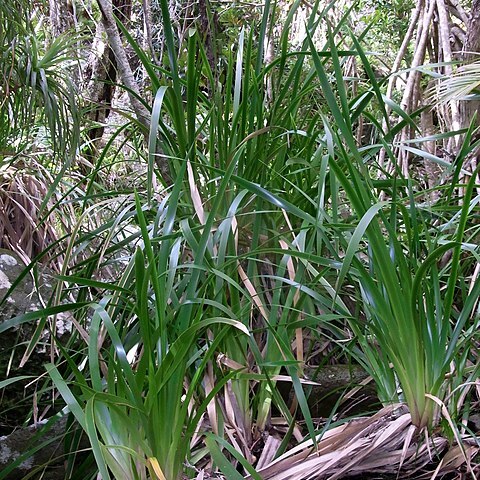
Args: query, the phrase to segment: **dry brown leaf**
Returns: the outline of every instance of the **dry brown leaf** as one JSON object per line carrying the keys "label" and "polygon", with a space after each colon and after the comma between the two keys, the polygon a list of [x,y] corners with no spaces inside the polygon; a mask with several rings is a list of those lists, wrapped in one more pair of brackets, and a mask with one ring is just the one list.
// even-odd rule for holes
{"label": "dry brown leaf", "polygon": [[256,465],[256,469],[260,470],[270,463],[273,459],[281,443],[281,439],[278,438],[272,435],[268,434],[267,438],[264,445],[261,455]]}
{"label": "dry brown leaf", "polygon": [[[217,405],[214,397],[207,406],[207,411],[208,417],[214,434],[219,435],[217,411]],[[214,388],[215,382],[212,363],[210,361],[207,365],[206,374],[204,378],[205,388],[205,395],[208,396]]]}
{"label": "dry brown leaf", "polygon": [[268,321],[268,314],[264,306],[261,301],[259,296],[253,284],[239,263],[237,268],[241,279],[250,295],[255,305],[258,309],[263,317]]}
{"label": "dry brown leaf", "polygon": [[193,171],[191,164],[189,160],[187,160],[187,172],[192,202],[196,213],[200,223],[203,225],[205,224],[205,214],[202,201],[200,195],[195,179]]}

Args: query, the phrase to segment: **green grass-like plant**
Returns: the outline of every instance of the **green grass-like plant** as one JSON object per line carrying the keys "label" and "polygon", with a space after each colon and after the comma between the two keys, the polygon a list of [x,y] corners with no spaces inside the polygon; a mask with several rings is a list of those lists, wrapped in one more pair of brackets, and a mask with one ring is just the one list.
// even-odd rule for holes
{"label": "green grass-like plant", "polygon": [[[242,29],[234,48],[212,69],[198,31],[191,30],[186,41],[186,56],[179,55],[166,0],[161,0],[168,68],[155,66],[125,27],[118,24],[149,76],[153,95],[146,153],[137,142],[138,160],[146,160],[145,176],[119,194],[101,184],[104,170],[123,161],[121,151],[113,149],[114,140],[135,123],[119,128],[96,160],[94,170],[82,179],[55,177],[67,193],[49,209],[61,212],[65,201],[78,213],[65,240],[57,288],[46,307],[0,324],[0,331],[39,319],[26,356],[34,350],[44,329],[61,313],[71,312],[76,327],[68,343],[56,342],[51,347],[59,355],[46,369],[65,406],[86,433],[101,478],[174,479],[200,474],[204,468],[219,469],[230,478],[257,477],[253,450],[269,436],[279,436],[272,420],[273,412],[284,420],[283,438],[269,460],[282,455],[291,443],[302,439],[314,449],[320,436],[310,412],[304,365],[317,359],[310,354],[325,337],[336,346],[337,362],[354,358],[372,375],[382,403],[406,402],[417,429],[437,427],[443,404],[451,418],[458,419],[469,410],[463,399],[479,371],[475,351],[480,283],[472,272],[478,257],[478,229],[470,219],[478,207],[476,172],[461,185],[462,163],[476,147],[473,124],[465,133],[463,146],[452,164],[422,151],[422,140],[396,146],[394,136],[406,126],[415,127],[419,112],[409,115],[383,95],[383,84],[377,80],[360,37],[344,35],[338,44],[337,32],[348,33],[348,15],[332,30],[326,20],[332,1],[321,12],[317,1],[307,25],[307,36],[299,51],[290,51],[287,35],[300,1],[295,2],[285,21],[276,56],[268,66],[263,60],[263,45],[276,15],[275,5],[266,1],[260,28]],[[403,148],[445,168],[451,186],[439,187],[437,204],[427,204],[415,181],[387,172],[375,160],[382,148],[395,166],[395,148]],[[349,89],[343,74],[344,62],[353,56],[362,66],[366,87]],[[372,124],[376,143],[359,146],[354,131],[361,116]],[[321,49],[311,40],[320,25],[326,25],[327,42]],[[279,394],[279,381],[291,384],[294,401]],[[386,103],[399,119],[395,126],[386,111]],[[30,263],[24,275],[33,270],[45,251]],[[301,432],[297,420],[300,415],[306,426]],[[4,389],[16,378],[1,383]]]}

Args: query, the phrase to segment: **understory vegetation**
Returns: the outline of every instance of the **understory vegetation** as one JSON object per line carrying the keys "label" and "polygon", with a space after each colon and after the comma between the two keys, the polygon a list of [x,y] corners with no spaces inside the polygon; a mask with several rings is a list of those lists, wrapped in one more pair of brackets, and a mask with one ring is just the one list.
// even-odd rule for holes
{"label": "understory vegetation", "polygon": [[[169,2],[152,2],[161,25],[161,44],[141,41],[131,19],[106,0],[91,7],[91,19],[57,36],[44,25],[45,4],[17,9],[9,1],[0,4],[0,92],[0,247],[17,252],[26,264],[23,276],[33,278],[36,290],[45,268],[55,280],[39,309],[1,321],[0,332],[29,328],[29,338],[17,346],[23,367],[0,381],[2,392],[24,381],[23,413],[18,426],[45,420],[32,443],[0,473],[3,480],[46,442],[62,442],[65,479],[179,479],[186,478],[267,479],[342,478],[375,473],[415,478],[478,472],[477,415],[479,411],[480,186],[477,162],[480,141],[476,113],[462,117],[461,103],[477,102],[475,62],[463,71],[460,60],[445,57],[417,66],[412,45],[392,74],[372,40],[379,17],[360,1],[344,8],[317,0],[303,19],[304,34],[291,41],[304,2],[270,2],[250,7],[199,2],[198,18],[180,32]],[[118,78],[104,78],[102,85],[116,88],[107,119],[81,88],[88,28],[100,21],[117,62]],[[341,383],[322,399],[312,397],[323,373],[337,365],[365,371],[364,380]],[[392,77],[407,82],[414,75],[423,91],[420,105],[404,104],[400,90],[388,91]],[[42,374],[28,372],[29,358],[40,349],[47,351]],[[63,438],[49,438],[48,431],[67,415]],[[58,317],[72,326],[68,338],[58,333]],[[10,286],[0,305],[4,309],[21,278]],[[33,478],[49,468],[48,461],[23,478]],[[423,129],[426,114],[437,120],[431,129]],[[117,50],[123,48],[131,61],[123,66]],[[409,24],[386,23],[384,28],[407,29]],[[375,386],[365,403],[366,385]],[[115,49],[112,31],[122,40]],[[218,28],[205,28],[205,18]]]}

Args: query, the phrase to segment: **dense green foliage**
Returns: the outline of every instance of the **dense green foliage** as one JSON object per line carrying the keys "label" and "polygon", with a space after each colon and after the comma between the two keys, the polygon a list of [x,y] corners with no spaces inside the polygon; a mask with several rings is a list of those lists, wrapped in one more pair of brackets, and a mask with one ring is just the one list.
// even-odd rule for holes
{"label": "dense green foliage", "polygon": [[[303,383],[305,364],[358,362],[373,377],[381,403],[406,402],[419,433],[442,426],[445,435],[454,437],[476,398],[471,385],[479,375],[477,354],[480,282],[473,272],[479,259],[477,174],[462,177],[462,163],[478,147],[473,124],[467,131],[438,134],[434,139],[463,134],[463,144],[452,163],[444,162],[443,182],[432,192],[422,191],[415,179],[404,179],[399,171],[389,172],[376,162],[381,148],[395,165],[395,133],[419,120],[390,102],[387,115],[383,83],[378,80],[361,37],[351,35],[347,16],[336,26],[326,22],[333,2],[308,19],[306,39],[296,52],[288,44],[289,27],[301,2],[295,2],[286,18],[274,60],[265,65],[262,53],[274,7],[267,0],[260,23],[241,30],[235,44],[221,51],[222,60],[213,70],[199,32],[192,29],[182,46],[176,43],[165,0],[161,0],[168,67],[160,68],[151,61],[136,40],[124,28],[125,37],[147,73],[152,92],[151,121],[144,152],[141,127],[132,122],[114,131],[90,170],[79,175],[70,162],[76,149],[76,128],[81,127],[65,79],[57,75],[70,41],[57,38],[45,52],[37,53],[34,38],[18,29],[22,49],[1,52],[3,66],[12,61],[19,86],[8,98],[18,125],[13,124],[6,103],[2,104],[1,146],[16,136],[31,145],[38,124],[63,166],[41,159],[44,167],[51,170],[54,190],[65,189],[63,200],[51,204],[55,213],[75,215],[58,230],[66,237],[55,246],[60,264],[55,292],[46,308],[3,322],[0,331],[39,319],[37,330],[27,348],[30,353],[49,324],[57,356],[46,368],[52,383],[41,380],[38,387],[45,395],[53,386],[88,437],[96,465],[84,461],[83,470],[73,471],[74,447],[71,453],[68,478],[95,478],[97,469],[103,479],[190,478],[211,459],[227,478],[243,478],[240,471],[258,478],[253,451],[265,431],[272,430],[272,411],[286,424],[276,457],[294,443],[298,417],[304,419],[303,435],[315,439],[318,432],[308,405],[309,388]],[[123,145],[129,144],[140,172],[136,181],[123,180],[124,190],[108,188],[108,171],[120,177],[129,160]],[[75,319],[75,330],[66,345],[55,339],[55,315],[69,311]],[[354,56],[362,66],[362,88],[352,89],[343,73],[344,63]],[[371,143],[360,145],[354,130],[361,116],[372,125]],[[293,406],[278,389],[280,379],[292,385],[295,399]],[[1,163],[14,163],[24,147],[17,140],[14,152],[2,154]],[[319,26],[327,24],[326,41],[320,49],[312,40]],[[166,165],[174,184],[167,186],[159,164]],[[334,347],[324,353],[315,353],[326,339]],[[421,153],[424,138],[409,145]],[[336,42],[339,31],[344,35],[341,49]],[[27,268],[33,270],[42,253]]]}

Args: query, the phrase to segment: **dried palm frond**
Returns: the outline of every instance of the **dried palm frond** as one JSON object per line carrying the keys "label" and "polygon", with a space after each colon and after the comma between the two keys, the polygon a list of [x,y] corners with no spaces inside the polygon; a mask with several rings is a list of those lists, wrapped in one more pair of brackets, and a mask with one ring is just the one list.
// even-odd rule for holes
{"label": "dried palm frond", "polygon": [[[383,475],[403,473],[401,478],[419,478],[423,469],[448,449],[448,440],[440,436],[432,437],[426,436],[417,442],[418,437],[416,427],[412,424],[410,413],[405,405],[392,405],[384,408],[371,417],[356,419],[330,430],[317,440],[316,450],[311,440],[298,445],[258,471],[263,480],[293,480],[322,479],[335,480],[354,476],[378,473]],[[466,462],[460,448],[452,447],[438,465],[434,475],[446,473],[458,468]],[[463,449],[469,459],[473,458],[480,449],[477,444],[464,440]]]}
{"label": "dried palm frond", "polygon": [[430,98],[436,100],[441,106],[452,101],[463,100],[469,100],[478,99],[478,90],[480,86],[480,61],[460,66],[457,71],[450,75],[441,78],[437,84],[428,90],[427,94]]}
{"label": "dried palm frond", "polygon": [[0,247],[14,251],[20,255],[27,264],[36,256],[58,239],[57,227],[59,220],[52,214],[42,219],[41,207],[48,193],[49,185],[53,182],[44,169],[39,168],[34,171],[28,168],[11,166],[6,166],[0,169]]}

